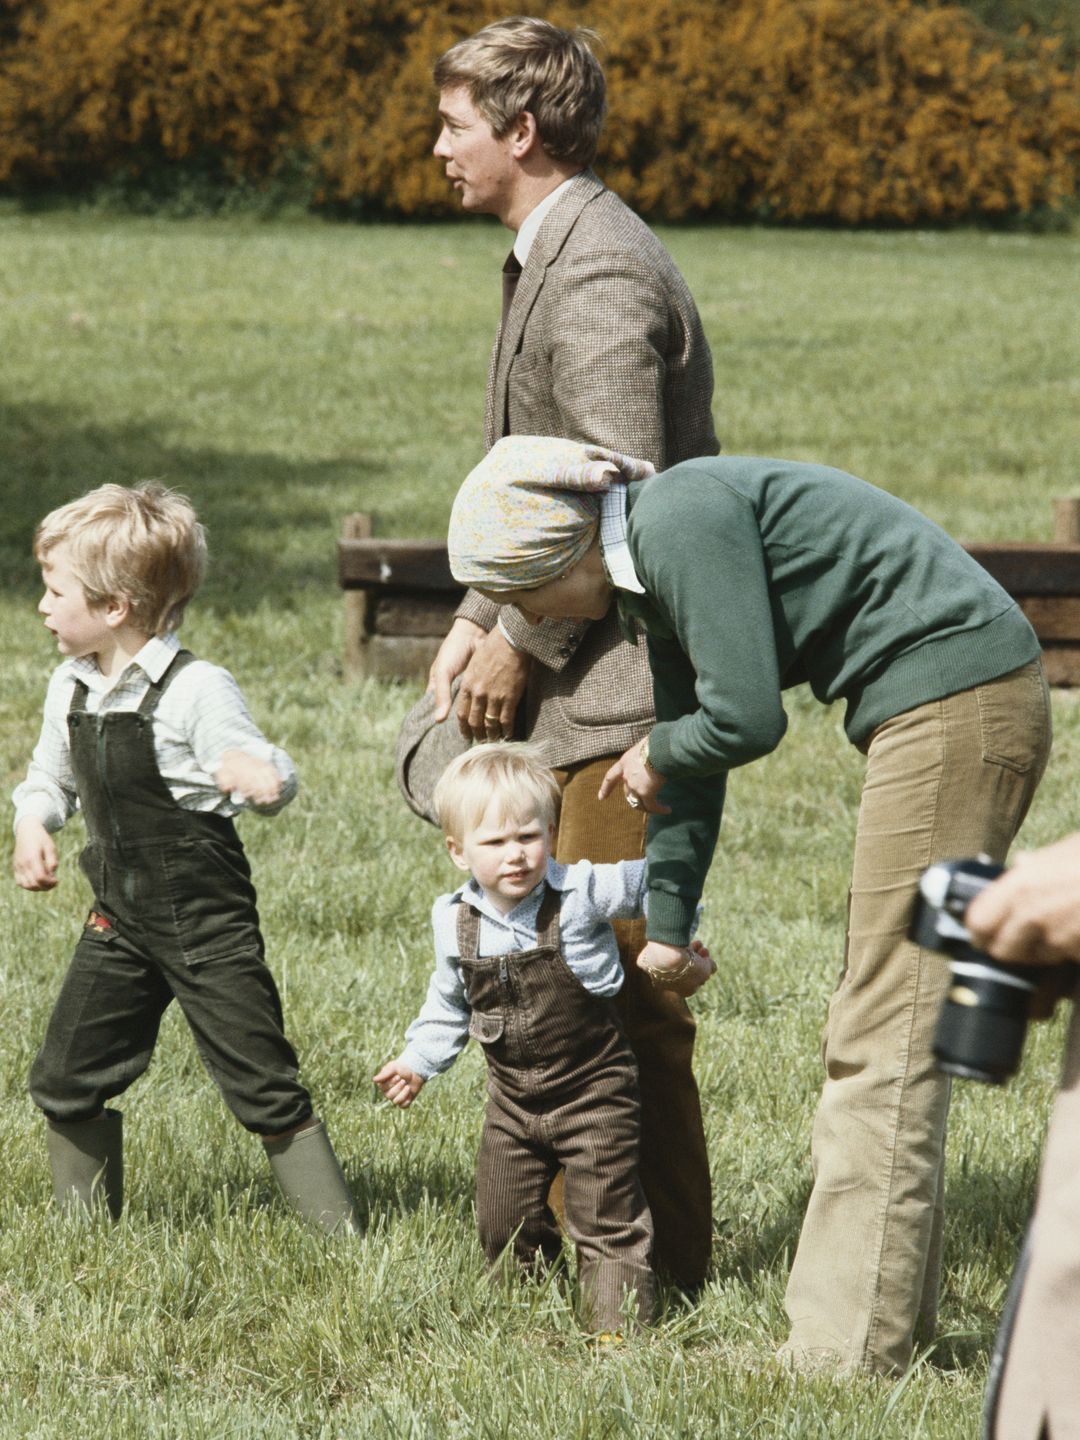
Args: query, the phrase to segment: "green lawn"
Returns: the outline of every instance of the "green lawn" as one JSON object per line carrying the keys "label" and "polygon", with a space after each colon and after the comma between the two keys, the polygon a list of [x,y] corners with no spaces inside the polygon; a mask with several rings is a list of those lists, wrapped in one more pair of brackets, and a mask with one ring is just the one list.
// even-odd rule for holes
{"label": "green lawn", "polygon": [[[457,482],[479,455],[482,389],[507,236],[491,224],[404,227],[122,220],[0,212],[0,615],[6,640],[0,759],[10,789],[29,759],[53,654],[34,612],[39,587],[29,548],[34,521],[48,508],[100,482],[158,477],[191,493],[210,528],[214,572],[184,631],[189,645],[235,671],[261,723],[299,762],[302,794],[276,821],[242,821],[291,1032],[367,1219],[359,1241],[310,1238],[276,1200],[257,1145],[235,1125],[204,1076],[182,1022],[168,1016],[154,1066],[125,1099],[129,1205],[117,1229],[71,1226],[51,1214],[41,1124],[25,1094],[26,1073],[89,897],[75,866],[80,824],[62,836],[63,883],[49,895],[0,888],[0,1354],[0,1432],[15,1437],[375,1437],[398,1440],[749,1436],[969,1440],[976,1432],[989,1341],[1030,1197],[1061,1040],[1060,1021],[1034,1035],[1021,1076],[1003,1093],[960,1085],[953,1108],[942,1340],[903,1383],[787,1379],[769,1366],[784,1331],[783,1285],[809,1183],[809,1129],[819,1083],[818,1032],[841,959],[846,883],[862,760],[843,740],[839,714],[792,695],[790,734],[777,754],[735,776],[703,926],[721,973],[699,998],[699,1064],[714,1170],[717,1237],[713,1280],[695,1309],[672,1304],[662,1327],[617,1355],[594,1355],[558,1286],[498,1292],[486,1286],[472,1215],[473,1158],[482,1110],[483,1064],[474,1049],[405,1116],[378,1100],[369,1076],[396,1049],[427,983],[431,899],[457,882],[436,836],[400,803],[391,775],[395,728],[420,688],[342,679],[342,603],[334,583],[334,542],[345,512],[369,509],[383,535],[439,535]],[[693,228],[664,234],[700,302],[717,365],[717,425],[727,451],[780,454],[839,464],[913,501],[961,538],[1049,537],[1052,497],[1076,490],[1080,431],[1080,237],[967,233],[853,234]],[[1057,695],[1057,754],[1024,834],[1034,844],[1077,825],[1080,711],[1072,694]]]}

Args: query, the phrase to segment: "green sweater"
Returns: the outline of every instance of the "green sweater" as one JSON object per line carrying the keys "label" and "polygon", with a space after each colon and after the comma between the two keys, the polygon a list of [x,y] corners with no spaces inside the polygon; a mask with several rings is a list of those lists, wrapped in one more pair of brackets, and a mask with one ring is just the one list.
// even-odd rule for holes
{"label": "green sweater", "polygon": [[805,682],[822,702],[846,701],[845,732],[857,744],[889,717],[993,679],[1036,659],[1041,649],[1030,625],[1010,596],[940,528],[904,502],[860,480],[829,467],[759,458],[717,457],[690,461],[628,487],[628,542],[645,595],[617,591],[623,619],[636,618],[647,631],[657,718],[650,740],[650,760],[669,781],[662,798],[673,814],[650,817],[648,937],[674,944],[686,944],[718,835],[727,771],[773,751],[787,728],[781,691]]}

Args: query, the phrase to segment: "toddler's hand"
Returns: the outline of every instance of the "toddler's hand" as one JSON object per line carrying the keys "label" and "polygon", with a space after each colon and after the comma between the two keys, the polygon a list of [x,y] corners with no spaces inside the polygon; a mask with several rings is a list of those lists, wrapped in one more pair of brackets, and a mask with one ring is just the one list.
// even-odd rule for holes
{"label": "toddler's hand", "polygon": [[408,1108],[419,1093],[424,1083],[424,1078],[399,1061],[395,1060],[387,1063],[373,1078],[373,1082],[380,1088],[386,1098],[402,1109]]}
{"label": "toddler's hand", "polygon": [[22,888],[32,891],[52,889],[57,883],[58,856],[53,838],[39,819],[28,817],[20,822],[16,832],[13,865],[15,882]]}
{"label": "toddler's hand", "polygon": [[280,797],[282,790],[282,780],[276,769],[269,761],[261,760],[238,749],[231,749],[224,752],[215,779],[219,790],[226,794],[238,793],[244,800],[255,806],[266,806],[274,804]]}
{"label": "toddler's hand", "polygon": [[708,950],[700,940],[695,939],[686,947],[671,946],[654,941],[648,941],[636,960],[637,965],[657,987],[671,990],[684,997],[694,994],[717,970]]}

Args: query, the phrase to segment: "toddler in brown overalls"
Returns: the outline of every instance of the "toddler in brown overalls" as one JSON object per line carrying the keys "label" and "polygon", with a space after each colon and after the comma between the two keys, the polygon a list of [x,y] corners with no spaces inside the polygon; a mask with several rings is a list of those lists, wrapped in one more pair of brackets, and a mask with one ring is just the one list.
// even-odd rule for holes
{"label": "toddler in brown overalls", "polygon": [[[434,800],[452,860],[472,878],[456,892],[438,898],[433,911],[436,964],[422,1011],[407,1031],[405,1051],[373,1077],[388,1099],[405,1109],[428,1078],[449,1068],[471,1035],[483,1045],[489,1073],[488,1102],[477,1164],[477,1208],[481,1244],[492,1265],[508,1248],[525,1268],[558,1256],[561,1241],[547,1200],[552,1178],[564,1169],[564,1224],[577,1252],[582,1321],[589,1331],[618,1332],[628,1311],[646,1323],[653,1317],[652,1222],[638,1176],[639,1110],[636,1063],[611,1001],[623,980],[611,919],[640,916],[645,896],[645,861],[562,866],[551,859],[560,790],[552,773],[526,745],[478,745],[451,763],[436,787]],[[686,963],[709,966],[707,951],[695,941]]]}

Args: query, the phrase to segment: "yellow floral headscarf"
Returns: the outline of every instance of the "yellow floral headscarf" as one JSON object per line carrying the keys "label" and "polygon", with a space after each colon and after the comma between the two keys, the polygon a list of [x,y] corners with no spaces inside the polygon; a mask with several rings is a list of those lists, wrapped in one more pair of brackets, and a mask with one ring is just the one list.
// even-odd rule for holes
{"label": "yellow floral headscarf", "polygon": [[563,439],[528,436],[509,436],[497,442],[465,479],[454,502],[447,536],[451,572],[459,582],[490,592],[535,588],[569,571],[583,556],[596,536],[601,495],[613,484],[643,479],[655,472],[648,461],[630,458],[604,448]]}

